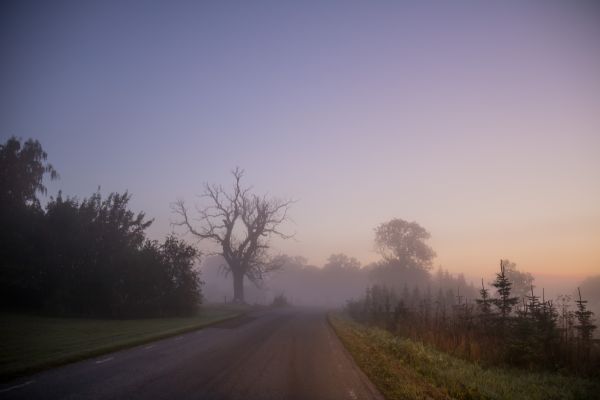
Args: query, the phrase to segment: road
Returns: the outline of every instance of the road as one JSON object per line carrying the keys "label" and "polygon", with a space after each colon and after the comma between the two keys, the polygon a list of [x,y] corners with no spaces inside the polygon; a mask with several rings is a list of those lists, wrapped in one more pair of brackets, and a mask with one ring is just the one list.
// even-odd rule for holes
{"label": "road", "polygon": [[336,400],[383,399],[355,364],[327,322],[325,312],[321,310],[292,308],[259,311],[200,330],[61,367],[17,380],[0,386],[0,399],[241,399],[245,400],[262,399],[331,399]]}

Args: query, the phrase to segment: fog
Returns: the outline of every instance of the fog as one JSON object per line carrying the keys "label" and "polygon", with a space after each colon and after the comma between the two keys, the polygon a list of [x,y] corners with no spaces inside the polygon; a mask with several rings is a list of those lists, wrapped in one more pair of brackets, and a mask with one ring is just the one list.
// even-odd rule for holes
{"label": "fog", "polygon": [[[384,261],[363,266],[355,259],[342,254],[333,254],[324,266],[309,265],[304,257],[278,256],[281,268],[273,272],[262,281],[254,283],[248,280],[245,283],[245,298],[248,303],[267,305],[271,303],[275,296],[283,294],[292,305],[309,306],[342,307],[350,300],[364,296],[366,289],[373,285],[385,285],[399,292],[407,289],[412,293],[415,288],[424,294],[428,291],[451,290],[455,293],[460,290],[460,295],[473,299],[476,294],[475,288],[465,280],[462,275],[454,276],[447,271],[439,270],[431,274],[424,270],[408,268]],[[207,302],[232,302],[232,281],[223,258],[219,256],[206,257],[200,266],[201,278],[204,283],[202,292]]]}
{"label": "fog", "polygon": [[[284,295],[292,306],[316,306],[333,308],[344,307],[348,301],[363,297],[367,288],[377,285],[381,285],[391,288],[400,294],[407,289],[412,296],[416,286],[422,295],[436,297],[440,290],[455,301],[458,294],[462,300],[473,302],[478,298],[482,279],[486,288],[490,289],[495,275],[470,276],[466,277],[462,274],[453,274],[439,267],[429,271],[407,268],[382,261],[361,266],[359,261],[344,254],[333,254],[325,265],[310,265],[304,257],[283,255],[278,257],[281,267],[258,282],[244,281],[246,301],[250,304],[271,305],[275,296]],[[600,277],[590,277],[586,279],[568,278],[561,276],[531,274],[534,292],[548,300],[556,300],[558,296],[569,295],[574,300],[577,295],[577,288],[581,287],[584,298],[588,300],[590,309],[598,315],[600,311]],[[224,259],[220,256],[205,257],[199,267],[203,283],[202,292],[205,300],[209,303],[231,302],[233,298],[232,280]],[[517,284],[515,289],[522,295],[530,291],[531,286],[524,287]]]}
{"label": "fog", "polygon": [[[600,1],[518,1],[274,2],[6,0],[0,4],[0,323],[0,398],[9,390],[20,398],[204,398],[261,400],[265,397],[310,399],[425,398],[597,398],[600,386]],[[571,385],[568,377],[596,379],[594,384],[576,383],[571,396],[555,394]],[[37,370],[80,359],[83,363],[44,375]],[[37,374],[5,389],[3,378]],[[387,391],[376,397],[377,381]]]}

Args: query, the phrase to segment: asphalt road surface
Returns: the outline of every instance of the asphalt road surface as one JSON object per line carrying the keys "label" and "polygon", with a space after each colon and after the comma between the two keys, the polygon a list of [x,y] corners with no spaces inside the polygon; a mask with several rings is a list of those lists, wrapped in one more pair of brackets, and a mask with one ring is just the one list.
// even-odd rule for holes
{"label": "asphalt road surface", "polygon": [[264,399],[331,399],[336,400],[383,399],[355,364],[329,325],[324,311],[303,309],[278,309],[251,314],[200,330],[61,367],[17,380],[0,386],[0,399],[241,399],[245,400]]}

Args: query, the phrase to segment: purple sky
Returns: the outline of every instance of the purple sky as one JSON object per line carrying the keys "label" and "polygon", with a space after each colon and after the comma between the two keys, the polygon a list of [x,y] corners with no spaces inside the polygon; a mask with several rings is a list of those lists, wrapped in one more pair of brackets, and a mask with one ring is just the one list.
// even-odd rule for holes
{"label": "purple sky", "polygon": [[50,2],[4,1],[0,6],[0,140],[12,135],[39,139],[62,178],[49,186],[51,195],[60,189],[69,195],[88,196],[100,185],[103,193],[128,190],[133,193],[132,207],[157,219],[149,233],[158,240],[171,230],[169,203],[180,197],[192,201],[204,182],[230,183],[229,171],[238,165],[247,170],[247,181],[259,191],[299,199],[292,211],[297,240],[274,244],[276,249],[321,264],[331,252],[344,252],[366,263],[377,259],[372,243],[374,226],[394,217],[417,221],[432,233],[431,243],[439,255],[435,264],[474,275],[491,273],[500,257],[512,259],[523,269],[538,273],[582,275],[600,273],[600,9],[590,1],[486,2],[246,2]]}

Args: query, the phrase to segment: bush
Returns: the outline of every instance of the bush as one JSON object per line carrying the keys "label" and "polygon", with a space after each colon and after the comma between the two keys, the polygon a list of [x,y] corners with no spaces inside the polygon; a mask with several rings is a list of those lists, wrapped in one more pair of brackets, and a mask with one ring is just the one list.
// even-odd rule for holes
{"label": "bush", "polygon": [[272,305],[274,307],[285,307],[290,305],[288,301],[286,296],[282,293],[277,295],[276,295],[273,300]]}

